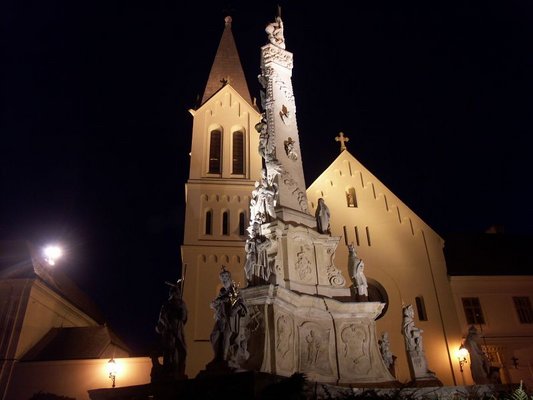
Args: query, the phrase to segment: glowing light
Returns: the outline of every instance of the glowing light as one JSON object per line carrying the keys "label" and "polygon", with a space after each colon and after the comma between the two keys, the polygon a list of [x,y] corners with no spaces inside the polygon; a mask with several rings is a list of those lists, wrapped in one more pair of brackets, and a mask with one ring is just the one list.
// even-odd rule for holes
{"label": "glowing light", "polygon": [[109,360],[107,364],[107,370],[109,378],[112,380],[112,385],[113,389],[115,387],[116,377],[118,371],[118,367],[117,364],[113,358]]}
{"label": "glowing light", "polygon": [[54,245],[49,245],[43,249],[44,260],[51,266],[55,265],[56,264],[56,260],[61,257],[63,253],[62,249],[58,246]]}
{"label": "glowing light", "polygon": [[469,354],[468,350],[461,344],[461,345],[455,354],[459,362],[460,367],[460,371],[462,374],[463,370],[463,366],[469,361],[467,361],[467,357]]}

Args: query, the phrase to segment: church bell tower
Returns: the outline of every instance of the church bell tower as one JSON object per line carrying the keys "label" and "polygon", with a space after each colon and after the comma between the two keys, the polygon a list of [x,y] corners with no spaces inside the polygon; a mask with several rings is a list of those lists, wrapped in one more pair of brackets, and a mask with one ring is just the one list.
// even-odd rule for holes
{"label": "church bell tower", "polygon": [[190,156],[190,170],[186,188],[186,210],[184,232],[184,242],[181,248],[184,283],[184,298],[189,310],[189,318],[186,326],[186,337],[189,355],[186,374],[194,377],[213,356],[209,338],[213,323],[213,314],[209,306],[211,300],[216,296],[219,284],[218,273],[222,264],[227,267],[235,281],[244,284],[244,243],[249,223],[249,205],[254,183],[260,179],[261,159],[258,153],[259,136],[254,127],[262,119],[251,98],[231,28],[232,19],[228,15],[225,19],[225,26],[204,92],[200,107],[190,111],[193,117],[192,142]]}

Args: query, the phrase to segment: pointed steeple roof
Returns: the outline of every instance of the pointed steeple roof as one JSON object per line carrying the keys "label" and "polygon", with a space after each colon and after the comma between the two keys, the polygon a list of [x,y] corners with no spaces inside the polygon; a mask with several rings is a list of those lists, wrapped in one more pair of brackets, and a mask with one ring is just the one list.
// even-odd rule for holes
{"label": "pointed steeple roof", "polygon": [[225,19],[225,28],[221,38],[219,46],[213,63],[202,99],[201,104],[203,104],[215,93],[226,84],[230,84],[251,106],[252,103],[250,94],[235,42],[231,29],[232,18],[228,15]]}

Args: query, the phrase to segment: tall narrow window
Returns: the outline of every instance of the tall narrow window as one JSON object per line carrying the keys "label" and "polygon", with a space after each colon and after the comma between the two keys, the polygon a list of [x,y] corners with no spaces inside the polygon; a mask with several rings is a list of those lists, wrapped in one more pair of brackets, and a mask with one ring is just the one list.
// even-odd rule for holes
{"label": "tall narrow window", "polygon": [[531,303],[529,297],[513,297],[514,304],[521,324],[529,324],[533,323],[533,311]]}
{"label": "tall narrow window", "polygon": [[479,298],[475,297],[471,297],[467,298],[462,298],[463,307],[467,323],[470,324],[483,324],[485,323],[480,303]]}
{"label": "tall narrow window", "polygon": [[240,175],[244,174],[244,133],[241,131],[233,132],[232,145],[233,162],[232,165],[232,174],[236,174]]}
{"label": "tall narrow window", "polygon": [[205,215],[205,227],[204,231],[205,235],[211,235],[212,233],[212,211],[210,210],[208,210]]}
{"label": "tall narrow window", "polygon": [[426,321],[428,320],[425,306],[424,300],[422,296],[420,296],[415,298],[418,315],[418,319],[421,321]]}
{"label": "tall narrow window", "polygon": [[368,226],[365,228],[366,232],[368,246],[371,246],[371,240],[369,231],[369,227]]}
{"label": "tall narrow window", "polygon": [[213,130],[210,134],[209,162],[209,167],[208,172],[215,174],[220,174],[221,170],[221,130]]}
{"label": "tall narrow window", "polygon": [[343,230],[345,242],[345,243],[348,247],[348,238],[346,226],[343,226]]}
{"label": "tall narrow window", "polygon": [[240,236],[244,236],[245,234],[245,214],[244,212],[240,212],[239,215],[239,234]]}
{"label": "tall narrow window", "polygon": [[228,211],[224,211],[222,217],[222,234],[225,235],[229,235],[229,213]]}
{"label": "tall narrow window", "polygon": [[347,190],[346,195],[347,206],[350,207],[357,207],[357,200],[355,191],[356,190],[352,187]]}

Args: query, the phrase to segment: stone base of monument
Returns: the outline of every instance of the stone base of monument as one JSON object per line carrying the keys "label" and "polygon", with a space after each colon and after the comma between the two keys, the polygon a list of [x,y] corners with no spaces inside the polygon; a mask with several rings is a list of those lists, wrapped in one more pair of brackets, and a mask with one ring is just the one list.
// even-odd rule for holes
{"label": "stone base of monument", "polygon": [[416,351],[407,351],[408,358],[411,375],[413,379],[409,384],[409,386],[420,387],[426,387],[443,386],[443,385],[433,372],[428,369],[426,360],[425,355],[421,354]]}
{"label": "stone base of monument", "polygon": [[354,385],[349,387],[316,383],[311,381],[305,381],[303,376],[297,374],[290,377],[281,377],[259,372],[244,372],[164,383],[89,390],[88,392],[90,400],[146,400],[150,399],[165,400],[188,399],[217,400],[228,398],[235,400],[302,399],[364,398],[369,399],[420,399],[437,398],[443,400],[451,400],[471,398],[486,398],[510,391],[508,385],[443,386],[416,386],[402,385],[392,388],[385,388],[378,386]]}
{"label": "stone base of monument", "polygon": [[375,331],[375,320],[385,304],[376,302],[346,303],[330,298],[299,294],[279,286],[269,285],[242,289],[241,293],[249,309],[246,320],[241,322],[242,329],[247,338],[247,351],[251,356],[240,366],[247,370],[254,370],[287,377],[297,373],[303,373],[312,381],[337,385],[353,385],[391,387],[397,386],[397,382],[386,367],[380,354]]}
{"label": "stone base of monument", "polygon": [[245,371],[222,374],[203,374],[194,379],[184,380],[178,380],[171,382],[161,382],[135,386],[89,390],[89,396],[91,400],[146,400],[151,399],[166,400],[187,399],[218,400],[228,398],[234,400],[243,399],[269,399],[296,398],[309,398],[305,392],[312,389],[314,385],[307,384],[303,376],[297,375],[287,378],[259,372]]}
{"label": "stone base of monument", "polygon": [[228,362],[225,360],[213,360],[206,365],[205,369],[200,371],[195,378],[201,378],[213,376],[228,375],[239,371],[235,368],[230,367]]}

